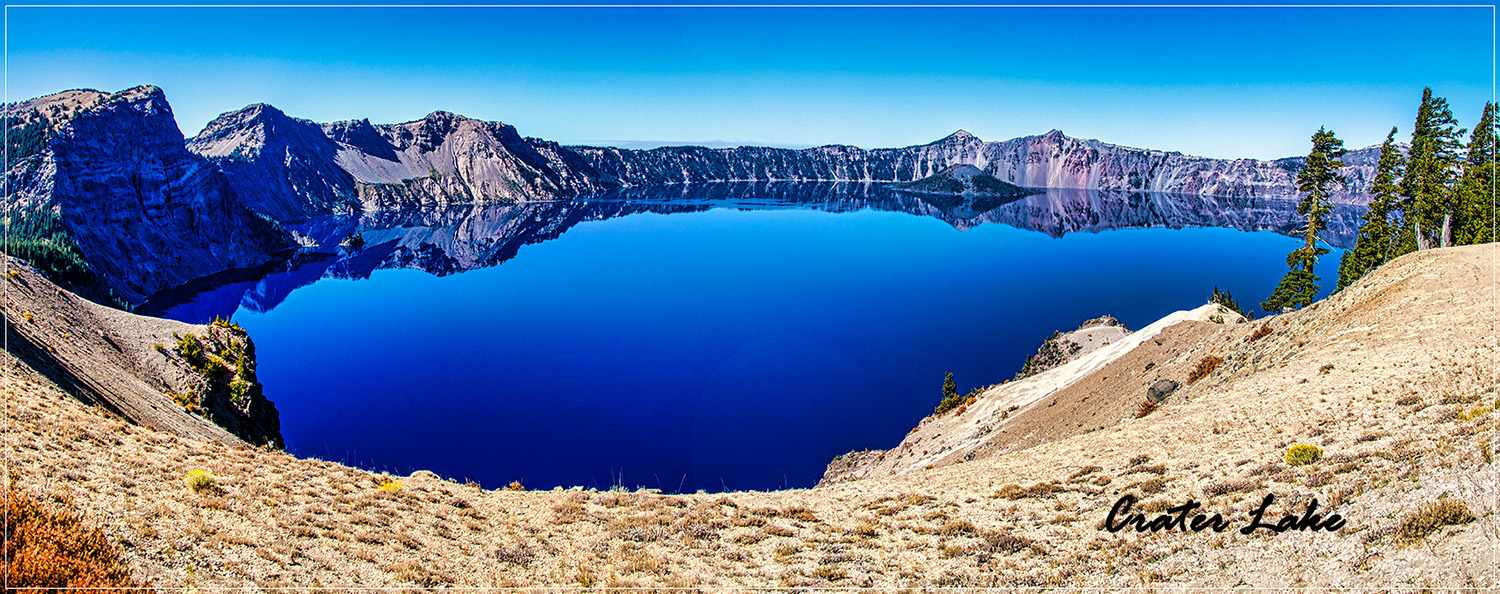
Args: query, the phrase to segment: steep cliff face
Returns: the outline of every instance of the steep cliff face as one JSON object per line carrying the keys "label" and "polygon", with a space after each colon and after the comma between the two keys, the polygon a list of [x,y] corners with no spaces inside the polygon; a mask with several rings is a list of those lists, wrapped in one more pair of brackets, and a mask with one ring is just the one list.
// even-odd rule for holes
{"label": "steep cliff face", "polygon": [[[1298,157],[1271,161],[1248,159],[1214,159],[1118,146],[1094,140],[1070,138],[1059,131],[990,143],[961,130],[934,143],[902,148],[866,150],[844,146],[828,146],[799,150],[744,147],[717,150],[700,147],[668,147],[646,150],[588,147],[572,148],[602,174],[627,185],[643,185],[732,181],[845,181],[906,182],[936,175],[952,166],[968,164],[1007,183],[1028,187],[1161,192],[1205,196],[1246,197],[1295,197],[1294,177],[1302,162]],[[1367,189],[1373,174],[1373,149],[1352,150],[1342,171],[1350,183],[1334,195],[1335,202],[1367,204]]]}
{"label": "steep cliff face", "polygon": [[258,211],[283,222],[295,222],[319,215],[353,212],[359,210],[354,177],[335,163],[340,146],[325,135],[321,125],[306,120],[291,118],[276,108],[263,104],[256,104],[218,117],[186,145],[188,150],[212,160],[244,202]]}
{"label": "steep cliff face", "polygon": [[298,222],[317,215],[346,214],[360,210],[384,210],[457,204],[507,203],[561,199],[599,192],[608,188],[579,156],[553,142],[521,137],[514,128],[503,123],[479,121],[439,110],[420,120],[400,124],[372,125],[367,119],[320,124],[288,117],[271,106],[256,105],[220,116],[187,145],[190,150],[212,159],[224,169],[232,185],[253,207],[284,222]]}
{"label": "steep cliff face", "polygon": [[70,117],[58,120],[38,152],[11,166],[6,174],[12,192],[4,198],[6,209],[19,212],[49,211],[56,214],[62,231],[77,245],[77,251],[103,282],[126,302],[137,303],[156,291],[229,268],[250,267],[265,263],[291,246],[289,236],[273,222],[244,207],[215,166],[184,148],[184,140],[160,88],[143,86],[106,96],[88,97],[90,93],[74,93],[80,98],[93,100],[76,103]]}
{"label": "steep cliff face", "polygon": [[[930,144],[873,150],[833,145],[798,150],[764,147],[711,148],[687,146],[640,150],[582,146],[566,147],[539,139],[521,137],[513,127],[439,111],[417,121],[377,126],[363,120],[319,124],[289,118],[269,106],[257,105],[222,116],[189,144],[191,150],[214,159],[249,205],[288,223],[318,215],[461,204],[511,203],[563,199],[597,194],[616,188],[731,182],[826,181],[913,182],[967,165],[1004,183],[1025,187],[1166,193],[1237,198],[1296,197],[1294,177],[1302,159],[1293,157],[1272,161],[1248,159],[1223,160],[1129,147],[1069,137],[1058,131],[997,142],[987,142],[961,130]],[[1334,195],[1335,202],[1363,204],[1374,167],[1374,148],[1350,152],[1342,172],[1350,181]]]}

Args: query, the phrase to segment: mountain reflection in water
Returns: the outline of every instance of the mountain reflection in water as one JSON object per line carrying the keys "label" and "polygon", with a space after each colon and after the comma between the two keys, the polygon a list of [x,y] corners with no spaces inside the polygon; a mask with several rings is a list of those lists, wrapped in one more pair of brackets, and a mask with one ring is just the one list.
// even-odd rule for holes
{"label": "mountain reflection in water", "polygon": [[[442,276],[499,265],[515,257],[521,247],[555,239],[580,222],[603,220],[641,213],[673,214],[723,208],[747,210],[796,208],[838,213],[869,209],[936,218],[963,232],[988,222],[1042,233],[1059,238],[1070,233],[1094,233],[1121,229],[1215,227],[1293,235],[1303,224],[1294,200],[1273,198],[1233,198],[1057,189],[1013,200],[903,193],[880,183],[722,183],[625,189],[588,199],[501,205],[468,205],[443,208],[369,212],[357,215],[318,218],[291,228],[315,244],[284,263],[261,270],[228,272],[155,295],[136,312],[199,324],[231,315],[242,307],[255,312],[271,311],[294,291],[324,278],[363,279],[380,269],[411,268]],[[1322,239],[1336,248],[1352,247],[1365,207],[1335,204]],[[338,248],[340,241],[356,232],[364,239],[364,248],[350,252]],[[1266,258],[1279,259],[1282,254],[1267,254]]]}

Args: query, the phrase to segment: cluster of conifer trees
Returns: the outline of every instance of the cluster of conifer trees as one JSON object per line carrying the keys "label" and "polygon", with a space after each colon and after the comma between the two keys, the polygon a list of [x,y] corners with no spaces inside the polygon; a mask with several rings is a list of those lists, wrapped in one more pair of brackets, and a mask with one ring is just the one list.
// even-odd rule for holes
{"label": "cluster of conifer trees", "polygon": [[[1424,90],[1409,145],[1404,148],[1396,144],[1394,126],[1382,146],[1375,177],[1370,188],[1370,210],[1364,215],[1355,246],[1344,253],[1339,270],[1338,289],[1344,288],[1382,264],[1404,254],[1424,249],[1495,241],[1497,123],[1495,102],[1487,103],[1465,146],[1462,138],[1466,131],[1459,126],[1444,98],[1434,96],[1429,87]],[[1313,147],[1296,179],[1298,190],[1306,194],[1297,211],[1307,217],[1302,232],[1306,243],[1288,255],[1288,272],[1261,308],[1270,313],[1310,305],[1318,291],[1313,268],[1317,258],[1330,252],[1318,246],[1318,234],[1325,229],[1331,192],[1346,179],[1338,173],[1345,148],[1332,132],[1322,128],[1312,136]]]}

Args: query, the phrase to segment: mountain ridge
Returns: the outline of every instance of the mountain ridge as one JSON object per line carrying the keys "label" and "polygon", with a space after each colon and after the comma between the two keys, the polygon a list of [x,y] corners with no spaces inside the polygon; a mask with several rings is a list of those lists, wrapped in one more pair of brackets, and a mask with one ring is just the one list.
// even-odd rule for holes
{"label": "mountain ridge", "polygon": [[[282,227],[319,216],[461,204],[510,204],[575,199],[623,189],[739,182],[912,182],[962,164],[1000,181],[1020,187],[1073,189],[1252,199],[1296,197],[1293,177],[1301,160],[1213,159],[1068,137],[1059,130],[1002,141],[985,141],[962,129],[923,146],[866,149],[843,144],[804,149],[667,147],[646,150],[574,146],[522,135],[513,126],[442,111],[399,124],[371,124],[367,118],[321,123],[288,115],[270,104],[256,103],[218,116],[193,138],[183,137],[161,88],[146,85],[111,94],[80,88],[9,105],[8,127],[29,142],[13,154],[6,173],[12,191],[3,204],[8,209],[43,209],[61,221],[62,231],[75,239],[82,259],[125,304],[134,304],[159,291],[227,270],[259,267],[278,260],[301,241]],[[1378,148],[1351,151],[1343,172],[1351,182],[1333,195],[1335,203],[1364,205]],[[984,200],[970,207],[987,209],[999,204]]]}

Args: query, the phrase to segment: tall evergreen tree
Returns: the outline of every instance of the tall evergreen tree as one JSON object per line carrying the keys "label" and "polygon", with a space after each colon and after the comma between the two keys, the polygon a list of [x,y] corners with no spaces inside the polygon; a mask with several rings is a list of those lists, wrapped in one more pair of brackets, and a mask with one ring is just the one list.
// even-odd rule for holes
{"label": "tall evergreen tree", "polygon": [[1454,190],[1457,180],[1457,166],[1462,145],[1460,138],[1466,131],[1458,127],[1445,98],[1433,97],[1431,88],[1424,88],[1422,99],[1414,125],[1406,172],[1401,182],[1402,208],[1402,220],[1410,227],[1403,229],[1403,253],[1424,247],[1440,245],[1445,223],[1451,224],[1450,220],[1456,209],[1456,198]]}
{"label": "tall evergreen tree", "polygon": [[1397,184],[1402,175],[1403,159],[1401,152],[1396,148],[1394,138],[1397,130],[1394,126],[1381,148],[1376,174],[1370,189],[1371,198],[1370,209],[1363,217],[1364,222],[1359,230],[1355,246],[1344,253],[1340,263],[1338,289],[1343,289],[1365,274],[1394,257],[1398,248],[1398,221],[1392,220],[1393,211],[1401,198]]}
{"label": "tall evergreen tree", "polygon": [[1468,147],[1468,154],[1463,166],[1463,177],[1459,187],[1458,211],[1455,217],[1455,241],[1460,245],[1494,242],[1494,230],[1496,211],[1496,152],[1500,139],[1497,135],[1496,103],[1487,102],[1479,122],[1475,125]]}
{"label": "tall evergreen tree", "polygon": [[1342,143],[1331,131],[1321,128],[1312,137],[1312,148],[1296,179],[1298,190],[1307,194],[1297,207],[1297,212],[1307,218],[1302,231],[1306,244],[1292,252],[1286,257],[1289,271],[1273,292],[1260,307],[1269,313],[1275,313],[1287,307],[1304,307],[1310,304],[1316,295],[1318,278],[1314,273],[1314,267],[1318,258],[1330,251],[1317,245],[1319,232],[1326,229],[1326,217],[1331,211],[1329,199],[1335,185],[1345,183],[1345,178],[1337,172],[1344,164],[1338,159],[1346,153]]}

